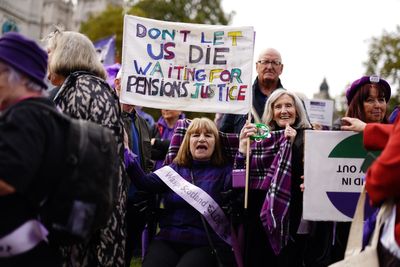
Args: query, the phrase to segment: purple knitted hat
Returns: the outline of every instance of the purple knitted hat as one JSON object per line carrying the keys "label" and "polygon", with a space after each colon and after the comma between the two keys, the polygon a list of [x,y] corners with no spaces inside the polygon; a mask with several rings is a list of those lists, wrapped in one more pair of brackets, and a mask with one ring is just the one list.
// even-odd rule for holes
{"label": "purple knitted hat", "polygon": [[23,74],[42,87],[47,89],[47,85],[44,81],[47,73],[47,61],[48,57],[46,52],[35,42],[18,33],[10,32],[3,35],[0,39],[0,60],[4,62]]}

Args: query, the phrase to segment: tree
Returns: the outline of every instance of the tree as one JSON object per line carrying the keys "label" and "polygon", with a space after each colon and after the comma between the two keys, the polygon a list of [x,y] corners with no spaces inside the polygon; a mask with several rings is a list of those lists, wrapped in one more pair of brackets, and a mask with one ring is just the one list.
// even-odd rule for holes
{"label": "tree", "polygon": [[400,76],[399,78],[400,70],[400,26],[397,26],[395,32],[390,32],[384,31],[381,37],[372,37],[368,53],[369,57],[368,61],[363,64],[366,66],[366,75],[378,74],[387,79],[394,85],[392,89],[397,90],[397,101],[391,101],[390,104],[393,105],[399,102],[400,90]]}
{"label": "tree", "polygon": [[[220,24],[225,25],[229,23],[234,13],[225,14],[221,6],[221,0],[140,0],[138,1],[131,1],[132,5],[128,10],[127,14],[160,20],[180,22],[208,24]],[[92,16],[85,22],[81,24],[80,32],[86,34],[93,42],[112,35],[116,35],[116,41],[117,59],[120,60],[122,45],[123,21],[124,11],[123,7],[109,5],[106,10],[96,16]]]}
{"label": "tree", "polygon": [[141,0],[133,7],[148,11],[146,17],[160,20],[169,21],[206,24],[216,24],[227,25],[230,21],[234,13],[225,14],[221,6],[221,0]]}
{"label": "tree", "polygon": [[116,56],[118,61],[120,61],[121,53],[122,42],[123,22],[123,8],[117,6],[109,5],[105,11],[100,14],[96,16],[90,16],[86,22],[82,23],[80,27],[80,31],[86,35],[94,42],[100,39],[114,35],[116,35]]}

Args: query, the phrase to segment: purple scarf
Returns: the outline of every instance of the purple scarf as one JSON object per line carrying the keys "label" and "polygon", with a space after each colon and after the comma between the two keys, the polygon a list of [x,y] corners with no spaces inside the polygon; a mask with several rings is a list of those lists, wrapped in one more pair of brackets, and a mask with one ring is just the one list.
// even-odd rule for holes
{"label": "purple scarf", "polygon": [[[274,158],[268,173],[268,178],[272,175],[264,203],[262,207],[260,217],[267,234],[269,237],[269,241],[275,254],[278,255],[283,247],[286,246],[289,235],[289,216],[288,212],[291,198],[291,146],[289,141],[285,140],[282,144],[282,149],[278,152]],[[269,179],[264,179],[268,181]]]}

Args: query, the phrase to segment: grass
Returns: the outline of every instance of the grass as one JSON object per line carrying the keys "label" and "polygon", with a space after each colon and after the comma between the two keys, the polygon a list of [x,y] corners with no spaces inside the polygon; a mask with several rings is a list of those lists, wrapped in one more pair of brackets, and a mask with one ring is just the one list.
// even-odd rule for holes
{"label": "grass", "polygon": [[133,258],[131,262],[130,267],[141,267],[142,265],[141,263],[141,259],[139,258]]}

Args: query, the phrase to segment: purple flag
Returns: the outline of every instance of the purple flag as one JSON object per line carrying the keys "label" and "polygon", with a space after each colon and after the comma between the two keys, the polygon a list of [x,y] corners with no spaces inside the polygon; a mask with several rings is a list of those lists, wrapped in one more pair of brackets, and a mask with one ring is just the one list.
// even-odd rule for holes
{"label": "purple flag", "polygon": [[107,66],[115,63],[115,39],[116,39],[115,35],[113,36],[101,39],[94,43],[94,45],[101,61],[103,65]]}

